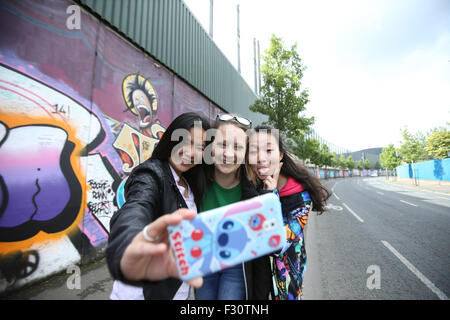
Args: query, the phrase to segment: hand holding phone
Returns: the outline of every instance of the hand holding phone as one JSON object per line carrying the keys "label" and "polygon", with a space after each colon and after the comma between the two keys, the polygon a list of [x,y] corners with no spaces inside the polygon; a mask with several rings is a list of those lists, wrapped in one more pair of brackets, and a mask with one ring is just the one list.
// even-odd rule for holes
{"label": "hand holding phone", "polygon": [[180,278],[185,281],[190,279],[209,274],[270,253],[278,250],[284,247],[286,240],[286,231],[283,221],[280,200],[275,194],[269,193],[250,199],[200,213],[192,220],[184,220],[176,226],[168,226],[169,239],[174,253]]}

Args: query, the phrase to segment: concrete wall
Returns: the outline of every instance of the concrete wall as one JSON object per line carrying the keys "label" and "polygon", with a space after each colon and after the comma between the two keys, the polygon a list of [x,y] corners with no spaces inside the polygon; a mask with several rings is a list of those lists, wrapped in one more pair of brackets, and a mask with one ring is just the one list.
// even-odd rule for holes
{"label": "concrete wall", "polygon": [[[439,184],[450,184],[450,157],[445,159],[433,160],[416,163],[414,165],[415,175],[417,180],[422,180],[425,182]],[[399,178],[414,179],[413,168],[413,164],[408,164],[397,167],[397,175]]]}
{"label": "concrete wall", "polygon": [[[64,270],[71,266],[103,254],[108,237],[110,218],[123,201],[123,184],[131,170],[150,156],[156,143],[173,118],[184,112],[193,111],[213,119],[220,109],[152,58],[130,44],[95,18],[81,10],[81,28],[71,30],[65,25],[70,16],[66,11],[71,2],[58,0],[32,1],[13,1],[5,0],[0,3],[0,107],[0,292],[11,289]],[[130,94],[141,95],[141,102],[133,104],[129,99]]]}

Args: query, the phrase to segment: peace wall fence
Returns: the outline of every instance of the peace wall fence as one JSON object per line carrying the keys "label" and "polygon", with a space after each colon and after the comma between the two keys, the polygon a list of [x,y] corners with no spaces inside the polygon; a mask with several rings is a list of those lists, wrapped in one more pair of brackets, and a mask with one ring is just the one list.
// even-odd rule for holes
{"label": "peace wall fence", "polygon": [[[124,201],[123,188],[127,177],[133,168],[148,158],[168,125],[179,114],[192,111],[211,119],[223,110],[196,87],[132,42],[106,22],[72,1],[60,0],[24,1],[0,0],[0,110],[0,293],[11,290],[66,270],[73,265],[79,265],[103,257],[108,238],[110,218]],[[239,101],[252,101],[253,94],[240,79],[230,90],[243,90],[238,95],[233,91],[220,94],[235,96],[250,96]],[[167,5],[166,1],[143,1],[142,5]],[[185,22],[195,26],[194,18],[187,11]],[[118,1],[105,1],[104,6],[117,5]],[[136,3],[123,0],[120,5]],[[82,23],[76,24],[77,12]],[[184,6],[181,0],[176,0],[176,4]],[[164,34],[157,35],[164,40]],[[162,26],[169,26],[159,21]]]}

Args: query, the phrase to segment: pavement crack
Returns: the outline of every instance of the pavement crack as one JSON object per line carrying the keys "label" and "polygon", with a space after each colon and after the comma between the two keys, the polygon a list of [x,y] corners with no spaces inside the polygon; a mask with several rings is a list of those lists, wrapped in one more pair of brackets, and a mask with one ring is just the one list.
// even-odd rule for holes
{"label": "pavement crack", "polygon": [[111,278],[105,278],[107,279],[100,280],[96,282],[93,283],[77,295],[82,300],[83,300],[90,295],[95,293],[99,291],[105,292],[105,284],[111,282]]}

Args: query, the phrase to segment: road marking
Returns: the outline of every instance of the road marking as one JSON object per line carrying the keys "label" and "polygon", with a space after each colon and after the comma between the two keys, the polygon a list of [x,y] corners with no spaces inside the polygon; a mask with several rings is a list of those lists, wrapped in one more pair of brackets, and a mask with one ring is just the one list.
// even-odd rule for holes
{"label": "road marking", "polygon": [[340,199],[336,193],[334,193],[334,195],[339,201]]}
{"label": "road marking", "polygon": [[384,193],[377,191],[378,194],[383,195],[384,195]]}
{"label": "road marking", "polygon": [[426,286],[442,300],[448,300],[448,297],[439,289],[425,276],[416,268],[404,257],[394,248],[386,241],[381,241],[385,247],[386,246],[403,264],[405,264],[407,268],[417,276]]}
{"label": "road marking", "polygon": [[413,204],[403,200],[400,200],[400,202],[406,203],[406,204],[417,207],[417,205]]}
{"label": "road marking", "polygon": [[365,221],[361,218],[351,209],[344,203],[343,204],[347,209],[351,213],[362,223]]}
{"label": "road marking", "polygon": [[328,210],[332,210],[341,211],[344,209],[342,207],[337,205],[332,204],[328,204],[324,207]]}

